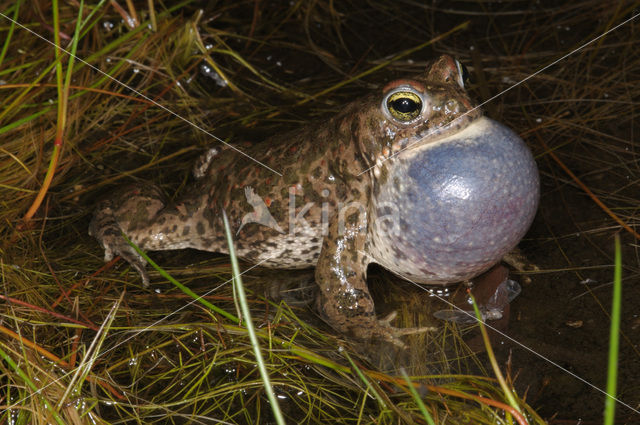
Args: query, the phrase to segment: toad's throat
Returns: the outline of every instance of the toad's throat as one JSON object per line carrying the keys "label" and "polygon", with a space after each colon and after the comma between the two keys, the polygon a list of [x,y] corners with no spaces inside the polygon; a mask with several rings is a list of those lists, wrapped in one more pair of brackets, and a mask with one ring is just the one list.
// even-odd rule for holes
{"label": "toad's throat", "polygon": [[[535,161],[524,143],[513,131],[494,121],[483,117],[476,120],[460,132],[403,152],[395,160],[386,183],[380,187],[380,193],[376,200],[378,214],[374,219],[375,229],[372,233],[372,255],[376,261],[392,271],[410,277],[421,283],[446,284],[470,278],[484,271],[494,264],[522,238],[532,222],[538,204],[539,190],[538,176]],[[388,212],[396,204],[393,217]]]}

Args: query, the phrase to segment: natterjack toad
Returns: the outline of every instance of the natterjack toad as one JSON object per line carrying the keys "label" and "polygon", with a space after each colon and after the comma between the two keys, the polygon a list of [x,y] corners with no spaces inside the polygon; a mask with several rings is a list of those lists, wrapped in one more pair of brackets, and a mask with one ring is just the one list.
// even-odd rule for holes
{"label": "natterjack toad", "polygon": [[460,63],[444,55],[430,63],[424,73],[416,78],[398,80],[348,105],[337,115],[327,121],[271,138],[245,151],[247,157],[233,150],[212,150],[198,163],[195,182],[177,204],[166,205],[156,187],[138,185],[100,203],[89,229],[104,247],[106,261],[119,254],[131,264],[148,283],[144,260],[122,239],[121,231],[143,250],[195,249],[227,253],[221,210],[226,210],[236,234],[236,253],[243,259],[266,267],[289,269],[316,267],[315,276],[319,289],[315,307],[336,330],[362,338],[379,337],[390,340],[402,332],[377,319],[366,281],[368,263],[376,263],[409,280],[422,284],[445,285],[471,278],[490,268],[518,243],[532,222],[538,204],[539,186],[535,162],[522,140],[510,129],[483,116],[466,95]]}

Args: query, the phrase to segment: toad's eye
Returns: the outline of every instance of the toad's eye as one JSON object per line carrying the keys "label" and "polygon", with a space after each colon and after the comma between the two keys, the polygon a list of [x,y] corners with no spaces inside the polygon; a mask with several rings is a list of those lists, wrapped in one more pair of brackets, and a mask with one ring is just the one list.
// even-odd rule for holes
{"label": "toad's eye", "polygon": [[404,123],[411,121],[420,115],[423,107],[423,102],[421,96],[417,93],[407,88],[401,88],[387,95],[384,105],[389,114],[395,119]]}
{"label": "toad's eye", "polygon": [[466,84],[468,84],[470,80],[470,75],[466,66],[457,60],[455,60],[456,67],[458,72],[458,84],[464,89]]}

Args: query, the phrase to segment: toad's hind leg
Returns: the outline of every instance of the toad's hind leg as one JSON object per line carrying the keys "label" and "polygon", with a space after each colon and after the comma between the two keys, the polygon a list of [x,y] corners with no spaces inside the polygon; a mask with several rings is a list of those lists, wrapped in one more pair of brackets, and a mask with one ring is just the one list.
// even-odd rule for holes
{"label": "toad's hind leg", "polygon": [[102,200],[98,203],[92,220],[89,226],[89,234],[97,239],[105,250],[104,261],[109,261],[116,255],[120,256],[126,261],[141,275],[144,285],[148,284],[149,280],[145,269],[146,261],[123,237],[123,233],[139,246],[139,241],[133,236],[138,235],[137,230],[146,227],[149,223],[165,205],[163,197],[159,189],[153,186],[134,185],[120,191],[114,196]]}
{"label": "toad's hind leg", "polygon": [[211,234],[211,220],[204,220],[202,216],[204,203],[203,199],[184,202],[177,206],[167,206],[158,187],[146,185],[134,185],[107,199],[100,201],[89,228],[89,233],[99,241],[105,250],[105,261],[111,260],[114,255],[119,255],[136,269],[143,279],[143,283],[147,285],[149,280],[145,269],[146,261],[123,237],[123,233],[140,248],[146,250],[160,250],[179,249],[191,247],[202,249],[210,249],[198,235]]}

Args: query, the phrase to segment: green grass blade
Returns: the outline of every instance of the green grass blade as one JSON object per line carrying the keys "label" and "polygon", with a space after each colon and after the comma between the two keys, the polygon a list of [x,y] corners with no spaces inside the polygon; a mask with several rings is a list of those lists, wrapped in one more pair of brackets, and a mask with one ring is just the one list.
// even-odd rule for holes
{"label": "green grass blade", "polygon": [[404,369],[405,368],[400,368],[401,375],[402,375],[406,382],[409,390],[414,400],[418,406],[426,422],[430,425],[436,425],[433,419],[429,413],[422,399],[411,382],[410,378]]}
{"label": "green grass blade", "polygon": [[166,279],[183,292],[202,304],[211,310],[236,323],[239,323],[239,319],[226,311],[216,306],[200,296],[174,278],[163,269],[156,263],[143,251],[124,234],[122,234],[125,239],[147,262],[147,263],[157,271]]}
{"label": "green grass blade", "polygon": [[351,365],[352,367],[352,371],[355,372],[362,382],[366,385],[367,391],[371,392],[377,400],[381,408],[385,409],[388,408],[387,404],[384,399],[378,391],[373,386],[364,374],[352,359],[346,350],[341,350]]}
{"label": "green grass blade", "polygon": [[56,62],[55,68],[56,70],[56,78],[58,93],[58,99],[63,99],[63,78],[62,57],[64,56],[60,46],[61,46],[60,34],[59,15],[59,6],[57,0],[52,0],[54,43],[56,47],[54,47]]}
{"label": "green grass blade", "polygon": [[607,384],[607,396],[605,400],[604,421],[604,425],[613,425],[614,423],[617,386],[618,362],[620,327],[621,311],[622,289],[622,267],[620,237],[617,233],[615,236],[615,254],[613,292],[610,332]]}
{"label": "green grass blade", "polygon": [[78,41],[79,41],[82,24],[82,15],[84,4],[85,3],[81,0],[79,5],[78,16],[74,33],[71,50],[71,54],[69,55],[67,71],[65,77],[64,86],[65,98],[68,99],[69,88],[73,72],[73,66],[75,61],[77,50]]}
{"label": "green grass blade", "polygon": [[52,108],[48,107],[41,110],[26,117],[21,118],[8,124],[4,126],[0,127],[0,135],[12,130],[28,122],[34,120],[38,117],[48,112]]}
{"label": "green grass blade", "polygon": [[13,20],[10,25],[2,49],[0,53],[0,67],[3,62],[11,40],[15,27],[14,23],[17,19],[20,5],[21,1],[19,0],[12,6],[14,10],[13,11]]}
{"label": "green grass blade", "polygon": [[273,391],[263,357],[262,356],[258,340],[252,320],[242,281],[237,258],[235,252],[232,234],[226,213],[223,209],[223,218],[231,263],[232,267],[233,279],[240,306],[242,310],[244,322],[246,328],[252,345],[258,367],[272,411],[278,425],[284,425],[285,422],[280,409],[278,401]]}
{"label": "green grass blade", "polygon": [[[12,357],[10,357],[0,346],[0,356],[9,366],[25,383],[35,394],[41,394],[41,389],[37,388],[37,387],[29,377],[15,362]],[[41,400],[45,407],[51,414],[55,420],[57,424],[64,425],[65,423],[59,415],[54,409],[52,405],[42,396]]]}

